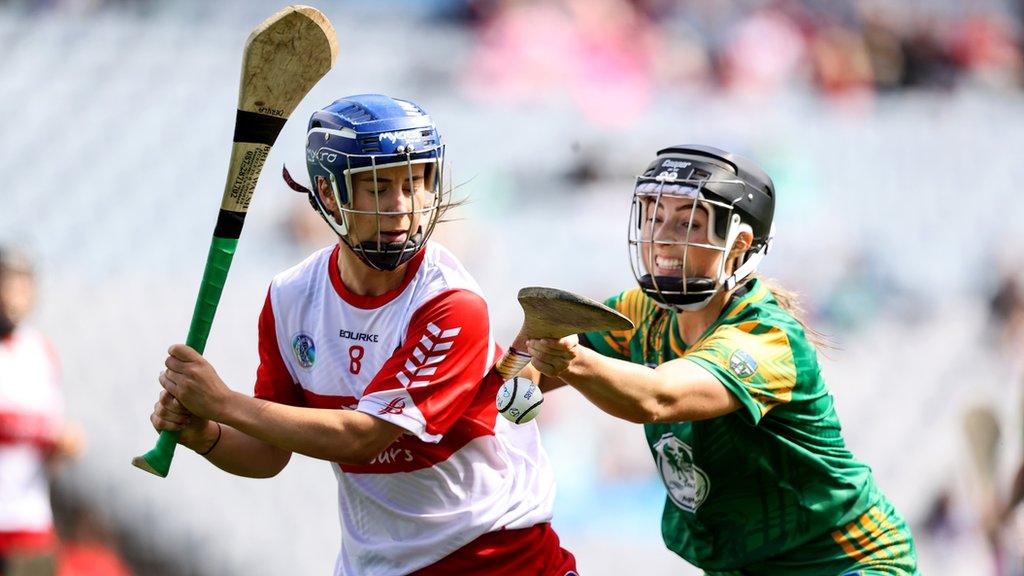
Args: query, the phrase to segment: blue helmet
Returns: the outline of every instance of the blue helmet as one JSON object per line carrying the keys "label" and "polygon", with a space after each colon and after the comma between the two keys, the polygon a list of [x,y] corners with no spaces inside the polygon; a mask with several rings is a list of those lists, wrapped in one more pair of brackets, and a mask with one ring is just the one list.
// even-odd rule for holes
{"label": "blue helmet", "polygon": [[[366,263],[375,269],[393,270],[413,257],[424,245],[446,204],[447,199],[442,181],[444,150],[440,135],[431,119],[423,109],[414,103],[377,94],[362,94],[340,99],[313,114],[309,121],[306,144],[306,161],[312,189],[308,191],[313,206],[346,244]],[[412,211],[399,213],[376,210],[354,210],[352,206],[352,175],[370,171],[375,179],[378,169],[405,166],[411,171],[414,164],[426,164],[426,180],[431,183],[430,201],[422,206],[413,206]],[[350,214],[393,216],[417,213],[424,216],[415,230],[410,229],[403,242],[382,242],[379,229],[377,239],[351,237],[348,219]],[[318,177],[330,184],[338,210],[334,213],[325,205],[318,191]]]}

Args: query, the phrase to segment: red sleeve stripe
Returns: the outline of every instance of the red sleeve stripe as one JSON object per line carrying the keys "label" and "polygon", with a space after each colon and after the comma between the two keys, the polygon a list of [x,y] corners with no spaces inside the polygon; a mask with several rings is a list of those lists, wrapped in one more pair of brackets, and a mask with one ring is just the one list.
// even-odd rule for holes
{"label": "red sleeve stripe", "polygon": [[304,403],[300,388],[294,380],[281,354],[278,340],[270,290],[268,290],[264,305],[259,318],[258,335],[258,343],[260,364],[257,370],[254,392],[254,397],[294,406],[302,406]]}

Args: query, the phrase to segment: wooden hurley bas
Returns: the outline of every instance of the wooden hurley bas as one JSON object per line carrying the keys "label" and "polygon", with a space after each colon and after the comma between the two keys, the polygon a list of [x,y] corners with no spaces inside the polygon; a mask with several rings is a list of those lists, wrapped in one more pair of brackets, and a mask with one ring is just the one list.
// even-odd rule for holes
{"label": "wooden hurley bas", "polygon": [[[289,116],[307,93],[332,67],[337,57],[338,46],[334,28],[322,13],[308,6],[291,6],[278,12],[257,26],[249,36],[244,48],[238,104],[231,157],[219,213],[187,337],[186,344],[199,352],[203,352],[256,184],[271,148]],[[162,477],[167,476],[180,433],[162,430],[155,448],[131,461],[135,466]]]}
{"label": "wooden hurley bas", "polygon": [[525,340],[545,338],[558,339],[574,334],[596,331],[627,330],[634,327],[632,321],[618,312],[596,301],[559,289],[539,287],[525,287],[518,292],[518,300],[524,311],[524,323],[516,339],[496,365],[495,369],[505,381],[514,378],[532,359],[525,351]]}

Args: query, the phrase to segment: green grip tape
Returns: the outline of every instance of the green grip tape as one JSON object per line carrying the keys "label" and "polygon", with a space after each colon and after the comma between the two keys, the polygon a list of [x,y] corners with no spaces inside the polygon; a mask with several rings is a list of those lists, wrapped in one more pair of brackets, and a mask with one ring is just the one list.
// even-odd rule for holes
{"label": "green grip tape", "polygon": [[211,245],[203,277],[185,344],[202,354],[204,350],[232,260],[238,243],[238,239],[227,239],[214,236]]}
{"label": "green grip tape", "polygon": [[[187,345],[202,354],[204,350],[232,260],[239,240],[214,236],[212,241],[186,341]],[[162,477],[167,476],[177,443],[181,432],[163,430],[160,435],[155,447],[142,456],[136,457],[131,462],[137,467]]]}

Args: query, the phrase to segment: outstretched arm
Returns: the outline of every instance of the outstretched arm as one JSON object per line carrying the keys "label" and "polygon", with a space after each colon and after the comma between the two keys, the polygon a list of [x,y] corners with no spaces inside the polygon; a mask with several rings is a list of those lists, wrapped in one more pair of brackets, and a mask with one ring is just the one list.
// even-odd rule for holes
{"label": "outstretched arm", "polygon": [[624,361],[612,359],[579,345],[575,335],[559,340],[548,339],[532,340],[527,343],[527,350],[533,356],[532,365],[543,375],[565,381],[578,390],[593,403],[607,413],[637,423],[672,422],[708,419],[733,412],[742,406],[738,399],[712,374],[697,364],[684,359],[678,359],[667,362],[654,369]]}

